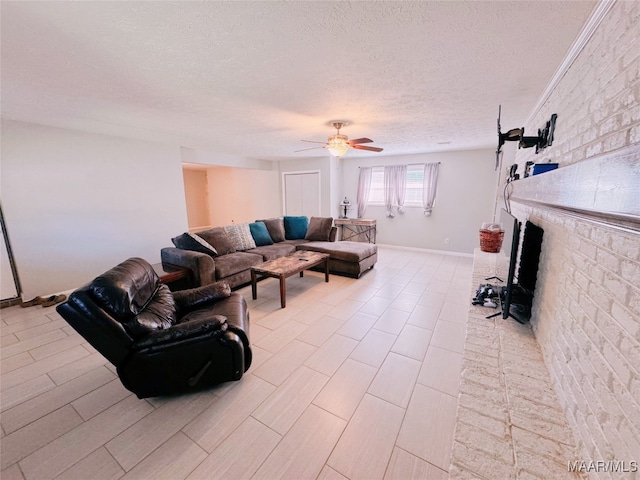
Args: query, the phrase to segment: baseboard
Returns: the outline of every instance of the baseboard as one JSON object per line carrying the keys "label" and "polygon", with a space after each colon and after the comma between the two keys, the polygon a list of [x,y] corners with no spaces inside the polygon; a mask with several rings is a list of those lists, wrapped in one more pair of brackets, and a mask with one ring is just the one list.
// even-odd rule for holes
{"label": "baseboard", "polygon": [[[16,297],[7,299],[0,300],[0,309],[8,308],[13,306],[17,306],[22,304],[22,297]],[[62,294],[68,296],[75,291],[75,289],[67,290],[50,294],[40,295],[41,298],[45,298],[49,297],[53,295],[60,295]]]}
{"label": "baseboard", "polygon": [[392,249],[418,252],[425,253],[438,254],[452,256],[468,258],[473,258],[473,254],[469,254],[460,252],[456,252],[440,250],[428,249],[414,247],[410,247],[377,243],[378,246],[387,248]]}
{"label": "baseboard", "polygon": [[18,305],[22,304],[21,303],[21,298],[19,297],[13,297],[15,298],[3,299],[5,300],[0,300],[0,309],[6,308]]}

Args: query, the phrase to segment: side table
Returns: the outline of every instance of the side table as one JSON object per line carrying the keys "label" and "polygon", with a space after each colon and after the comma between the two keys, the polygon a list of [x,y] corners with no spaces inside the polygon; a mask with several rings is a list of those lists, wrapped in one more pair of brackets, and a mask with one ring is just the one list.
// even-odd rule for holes
{"label": "side table", "polygon": [[186,289],[193,288],[193,284],[192,273],[189,269],[166,263],[159,263],[151,265],[162,282],[168,285],[171,291],[183,290]]}
{"label": "side table", "polygon": [[338,218],[334,220],[336,227],[341,226],[341,240],[360,241],[364,241],[375,244],[376,242],[377,224],[375,219]]}

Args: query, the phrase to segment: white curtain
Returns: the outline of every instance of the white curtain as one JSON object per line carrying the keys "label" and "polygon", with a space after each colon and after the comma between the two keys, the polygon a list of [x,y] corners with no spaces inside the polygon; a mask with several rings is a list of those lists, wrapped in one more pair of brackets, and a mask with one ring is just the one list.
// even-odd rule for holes
{"label": "white curtain", "polygon": [[371,182],[372,172],[372,167],[361,167],[360,169],[358,185],[357,198],[357,218],[363,218],[366,210],[368,201]]}
{"label": "white curtain", "polygon": [[430,216],[435,202],[438,176],[439,163],[426,163],[424,169],[423,199],[424,216]]}
{"label": "white curtain", "polygon": [[403,214],[404,212],[404,207],[406,192],[406,187],[407,165],[401,165],[397,166],[396,177],[396,191],[397,209],[398,213]]}
{"label": "white curtain", "polygon": [[386,210],[386,216],[389,218],[394,218],[393,206],[398,206],[398,213],[404,213],[403,208],[405,198],[406,176],[407,165],[396,165],[394,166],[384,166],[384,194]]}
{"label": "white curtain", "polygon": [[393,203],[395,199],[395,172],[392,166],[384,166],[384,197],[386,209],[386,217],[391,218],[395,217],[392,211]]}

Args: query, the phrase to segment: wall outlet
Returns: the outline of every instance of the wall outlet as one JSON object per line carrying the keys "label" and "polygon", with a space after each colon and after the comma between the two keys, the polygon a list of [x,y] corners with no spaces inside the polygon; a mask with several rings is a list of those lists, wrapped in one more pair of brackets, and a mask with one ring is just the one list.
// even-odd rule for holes
{"label": "wall outlet", "polygon": [[450,240],[449,237],[447,237],[444,239],[444,243],[446,244],[449,244]]}

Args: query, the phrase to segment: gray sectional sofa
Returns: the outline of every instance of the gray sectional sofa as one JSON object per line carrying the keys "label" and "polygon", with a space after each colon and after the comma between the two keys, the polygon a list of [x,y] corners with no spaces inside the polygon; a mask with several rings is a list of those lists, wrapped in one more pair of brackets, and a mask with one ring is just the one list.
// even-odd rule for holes
{"label": "gray sectional sofa", "polygon": [[251,223],[234,224],[194,233],[185,233],[172,239],[174,246],[161,249],[162,263],[180,266],[189,269],[192,273],[195,287],[222,280],[227,282],[233,288],[250,283],[252,266],[290,254],[297,250],[310,250],[330,254],[329,265],[331,273],[359,278],[363,273],[374,266],[377,260],[377,245],[359,242],[335,241],[336,231],[331,217],[300,217],[287,216],[262,220]]}

